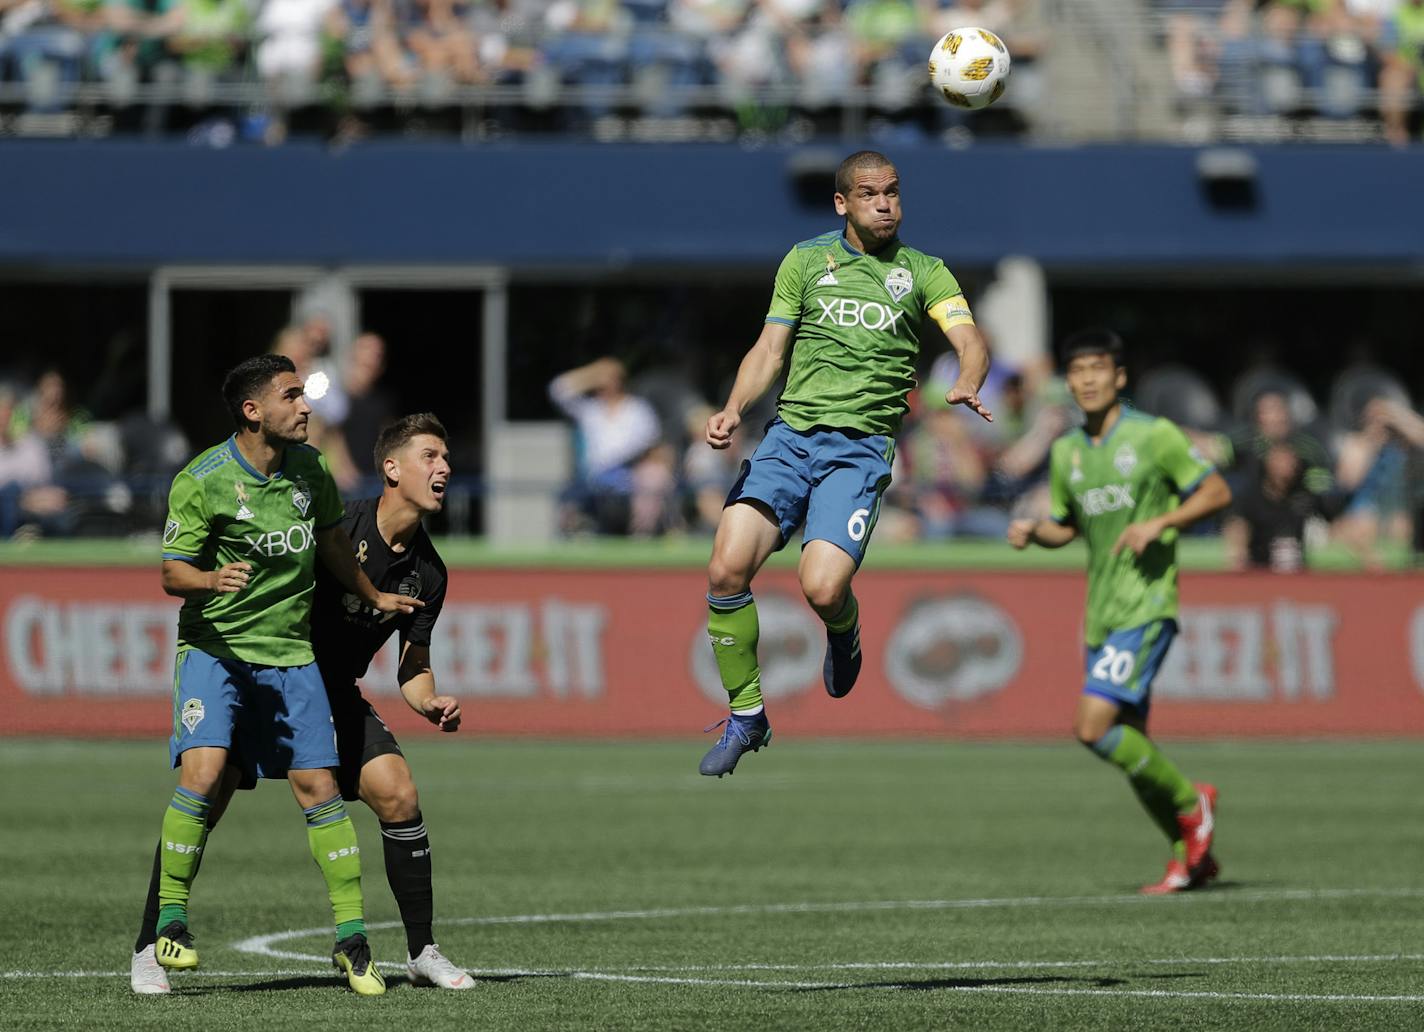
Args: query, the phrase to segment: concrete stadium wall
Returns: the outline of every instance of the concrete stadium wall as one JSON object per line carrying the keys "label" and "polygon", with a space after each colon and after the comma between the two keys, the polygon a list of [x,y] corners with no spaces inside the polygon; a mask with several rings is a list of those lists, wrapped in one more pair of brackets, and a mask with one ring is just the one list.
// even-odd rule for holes
{"label": "concrete stadium wall", "polygon": [[[841,152],[724,146],[364,144],[338,152],[311,145],[214,151],[176,144],[11,141],[0,145],[0,267],[149,266],[175,262],[346,263],[484,263],[522,267],[772,266],[790,244],[836,226],[825,183]],[[983,144],[964,151],[922,146],[893,149],[905,187],[906,241],[963,266],[981,266],[1008,254],[1029,254],[1051,265],[1116,267],[1169,266],[1360,264],[1410,267],[1424,260],[1424,151],[1357,147],[1282,147],[1235,151],[1255,168],[1252,190],[1227,191],[1227,207],[1213,204],[1197,172],[1198,151],[1184,147],[1032,147]]]}
{"label": "concrete stadium wall", "polygon": [[[1083,672],[1080,638],[1084,583],[1079,573],[866,572],[857,580],[867,660],[860,685],[844,701],[827,698],[819,681],[825,634],[788,571],[767,570],[757,583],[765,693],[779,733],[793,736],[1048,737],[1067,735]],[[439,684],[463,700],[469,728],[478,735],[579,737],[688,736],[719,717],[726,705],[706,638],[703,574],[696,570],[602,571],[484,570],[454,572],[432,650]],[[1183,579],[1182,631],[1155,686],[1154,731],[1169,736],[1424,736],[1424,580],[1416,575],[1233,575],[1200,573]],[[177,604],[159,593],[153,568],[23,569],[0,570],[0,734],[164,737],[172,727],[170,701]],[[387,720],[403,734],[435,733],[397,697],[393,642],[365,678],[366,690]]]}

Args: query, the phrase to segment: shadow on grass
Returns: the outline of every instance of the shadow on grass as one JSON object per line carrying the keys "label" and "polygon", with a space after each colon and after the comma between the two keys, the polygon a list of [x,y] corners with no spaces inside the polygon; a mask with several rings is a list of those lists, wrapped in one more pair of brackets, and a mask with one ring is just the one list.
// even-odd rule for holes
{"label": "shadow on grass", "polygon": [[990,978],[946,978],[863,982],[831,987],[793,987],[789,991],[799,993],[815,993],[870,989],[892,989],[918,991],[929,991],[949,989],[974,989],[1001,986],[1075,985],[1091,988],[1110,988],[1127,984],[1125,979],[1109,977],[1084,977],[1057,975],[1053,976],[1025,976]]}
{"label": "shadow on grass", "polygon": [[[174,986],[172,996],[203,996],[239,993],[329,989],[350,992],[343,977],[334,975],[293,976],[264,979],[256,982],[185,986]],[[560,972],[529,972],[514,974],[491,974],[478,976],[479,983],[512,983],[541,978],[568,978],[567,974]],[[411,981],[406,975],[387,975],[386,982],[388,990],[409,986]]]}

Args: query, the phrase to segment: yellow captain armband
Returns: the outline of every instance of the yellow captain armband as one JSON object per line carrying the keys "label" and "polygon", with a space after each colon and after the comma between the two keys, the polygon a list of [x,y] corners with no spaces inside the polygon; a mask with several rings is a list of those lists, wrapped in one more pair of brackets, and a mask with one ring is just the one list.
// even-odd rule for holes
{"label": "yellow captain armband", "polygon": [[929,312],[931,317],[946,334],[952,327],[965,324],[974,325],[974,319],[967,302],[961,293],[933,305]]}

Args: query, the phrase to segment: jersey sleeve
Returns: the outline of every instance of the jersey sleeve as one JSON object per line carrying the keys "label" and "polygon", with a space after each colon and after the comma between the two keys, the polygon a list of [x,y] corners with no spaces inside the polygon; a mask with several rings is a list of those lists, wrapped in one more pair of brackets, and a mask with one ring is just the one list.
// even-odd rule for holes
{"label": "jersey sleeve", "polygon": [[1066,460],[1067,450],[1061,447],[1053,447],[1050,454],[1050,519],[1059,525],[1070,526],[1077,525],[1072,509],[1072,497],[1069,485],[1069,473]]}
{"label": "jersey sleeve", "polygon": [[438,583],[428,596],[424,597],[425,605],[414,613],[410,625],[401,635],[402,645],[409,644],[428,647],[431,643],[434,627],[442,609],[446,594],[447,576],[446,571],[442,565],[439,570],[440,578]]}
{"label": "jersey sleeve", "polygon": [[798,249],[794,248],[783,259],[776,274],[771,303],[765,321],[795,327],[800,322],[803,297],[802,264]]}
{"label": "jersey sleeve", "polygon": [[956,297],[962,298],[962,290],[956,279],[940,259],[932,259],[922,279],[921,287],[925,301],[925,312],[932,315],[935,308],[942,303]]}
{"label": "jersey sleeve", "polygon": [[162,558],[191,562],[195,562],[206,543],[209,531],[209,515],[205,493],[198,481],[184,470],[176,476],[170,489],[168,510],[164,529]]}
{"label": "jersey sleeve", "polygon": [[314,525],[317,530],[324,530],[341,523],[345,515],[344,505],[324,454],[317,453],[317,459],[321,474],[315,487],[314,510]]}
{"label": "jersey sleeve", "polygon": [[1214,467],[1191,443],[1184,432],[1175,423],[1160,417],[1153,425],[1151,437],[1155,462],[1162,471],[1175,485],[1179,494],[1184,496],[1191,493],[1208,474],[1214,471]]}

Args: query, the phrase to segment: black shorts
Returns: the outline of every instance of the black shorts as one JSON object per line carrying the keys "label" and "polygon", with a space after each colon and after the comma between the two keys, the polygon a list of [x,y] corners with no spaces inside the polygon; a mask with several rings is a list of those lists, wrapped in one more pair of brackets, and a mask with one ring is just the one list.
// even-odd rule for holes
{"label": "black shorts", "polygon": [[328,693],[335,730],[340,765],[337,771],[337,778],[343,799],[350,801],[358,799],[360,774],[364,765],[379,756],[388,754],[403,755],[395,737],[379,716],[370,702],[363,697],[354,682],[339,687],[328,684]]}

